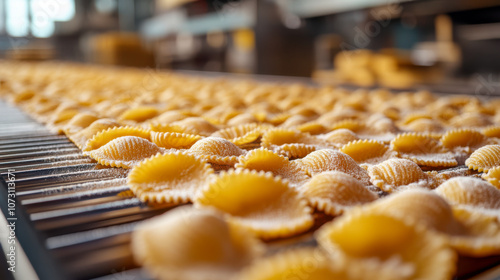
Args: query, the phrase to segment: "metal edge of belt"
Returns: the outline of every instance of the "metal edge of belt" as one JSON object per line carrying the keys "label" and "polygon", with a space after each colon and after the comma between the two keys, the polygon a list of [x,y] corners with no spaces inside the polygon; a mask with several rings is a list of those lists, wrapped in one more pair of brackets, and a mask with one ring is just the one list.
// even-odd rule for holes
{"label": "metal edge of belt", "polygon": [[[50,252],[42,245],[46,243],[42,239],[42,238],[31,225],[29,217],[25,212],[23,207],[16,207],[16,237],[24,248],[29,248],[29,250],[24,250],[27,256],[40,279],[63,280],[68,279],[67,275],[63,267],[59,266],[55,263],[53,258],[46,256],[50,256]],[[0,197],[7,198],[7,185],[4,179],[0,178]],[[0,200],[0,207],[5,217],[8,217],[8,207],[6,198],[5,199]],[[21,206],[17,199],[16,200],[16,206]]]}

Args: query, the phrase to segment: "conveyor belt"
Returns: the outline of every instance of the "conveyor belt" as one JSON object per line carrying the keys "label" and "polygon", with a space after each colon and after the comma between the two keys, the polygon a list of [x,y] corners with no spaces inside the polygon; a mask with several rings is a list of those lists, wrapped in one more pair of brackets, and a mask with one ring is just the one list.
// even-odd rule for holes
{"label": "conveyor belt", "polygon": [[[15,108],[0,102],[0,177],[7,181],[9,174],[15,175],[16,197],[16,234],[40,279],[87,279],[107,276],[113,279],[147,279],[146,275],[134,264],[129,246],[130,234],[135,226],[140,221],[164,212],[167,208],[151,208],[134,197],[118,194],[129,189],[126,185],[126,170],[102,167],[94,161],[82,155],[78,148],[65,137],[52,133]],[[2,212],[7,213],[6,184],[2,179],[0,192]]]}
{"label": "conveyor belt", "polygon": [[[129,194],[126,182],[127,170],[103,167],[81,153],[66,137],[52,133],[17,109],[0,102],[0,206],[4,215],[8,218],[7,191],[6,179],[10,176],[15,175],[16,195],[16,235],[39,278],[55,280],[97,278],[104,280],[148,279],[146,273],[134,264],[130,247],[130,235],[136,225],[141,221],[167,211],[168,207],[148,206]],[[270,251],[299,243],[311,244],[311,235],[299,239],[269,244]],[[460,279],[465,279],[471,275],[478,274],[476,270],[466,267],[471,261],[464,258],[459,265]],[[500,263],[500,258],[485,258],[481,267],[486,268]]]}

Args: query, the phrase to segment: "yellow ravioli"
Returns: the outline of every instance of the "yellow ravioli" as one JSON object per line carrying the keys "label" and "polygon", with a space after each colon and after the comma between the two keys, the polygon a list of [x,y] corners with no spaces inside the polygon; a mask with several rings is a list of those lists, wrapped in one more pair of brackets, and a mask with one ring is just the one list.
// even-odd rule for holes
{"label": "yellow ravioli", "polygon": [[468,154],[472,153],[475,150],[485,145],[489,142],[486,136],[477,131],[473,129],[454,129],[456,130],[451,130],[445,133],[440,140],[443,146],[448,149],[457,152],[462,152]]}
{"label": "yellow ravioli", "polygon": [[404,134],[401,134],[391,141],[391,148],[398,153],[403,158],[411,160],[419,165],[437,167],[450,167],[455,166],[459,163],[455,159],[454,155],[441,145],[438,141],[427,135],[414,133],[408,133]]}
{"label": "yellow ravioli", "polygon": [[150,131],[137,127],[123,126],[121,127],[115,127],[104,130],[97,133],[88,141],[83,149],[84,152],[92,151],[101,147],[113,140],[119,137],[127,136],[131,136],[140,137],[150,141]]}
{"label": "yellow ravioli", "polygon": [[468,177],[455,177],[445,182],[435,189],[436,192],[447,200],[450,204],[454,205],[463,206],[469,209],[477,210],[492,213],[496,212],[499,218],[500,216],[500,190],[497,189],[489,183],[478,178]]}
{"label": "yellow ravioli", "polygon": [[365,210],[354,209],[320,228],[316,235],[319,243],[334,259],[342,263],[342,268],[349,277],[338,279],[451,279],[454,273],[456,257],[444,238],[415,223],[398,219],[384,213]]}
{"label": "yellow ravioli", "polygon": [[298,161],[301,167],[308,172],[308,174],[312,176],[325,171],[339,171],[350,175],[359,180],[366,185],[370,185],[370,178],[366,170],[362,168],[349,156],[341,152],[329,149],[316,151],[311,153],[302,159]]}
{"label": "yellow ravioli", "polygon": [[362,182],[345,173],[337,171],[326,171],[316,175],[301,188],[300,191],[309,201],[313,207],[330,215],[340,215],[346,210],[359,205],[371,202],[377,199],[379,197],[367,189]]}
{"label": "yellow ravioli", "polygon": [[240,168],[259,171],[271,172],[273,175],[281,177],[288,180],[291,186],[298,187],[310,178],[294,161],[291,161],[287,158],[272,151],[262,148],[249,151],[245,156],[240,158],[238,163],[235,166],[235,168]]}
{"label": "yellow ravioli", "polygon": [[231,279],[242,268],[248,265],[255,259],[264,253],[264,245],[247,231],[227,223],[218,212],[195,209],[189,206],[180,207],[141,223],[134,231],[132,235],[132,249],[135,260],[145,267],[156,279],[209,280]]}
{"label": "yellow ravioli", "polygon": [[463,208],[452,208],[447,201],[437,194],[431,191],[425,190],[406,190],[379,200],[367,206],[367,211],[374,212],[379,212],[396,217],[405,221],[413,221],[423,225],[429,229],[445,236],[452,247],[462,255],[477,257],[495,255],[500,253],[500,224],[497,217],[490,215],[486,215],[477,211],[473,211]]}
{"label": "yellow ravioli", "polygon": [[220,137],[228,140],[232,142],[236,145],[241,145],[253,142],[259,138],[262,132],[262,128],[257,124],[253,123],[251,124],[247,124],[235,126],[220,130],[216,132],[211,135],[213,137]]}
{"label": "yellow ravioli", "polygon": [[486,180],[493,185],[498,189],[500,189],[500,166],[490,169],[489,169],[488,173],[483,174],[482,177],[482,178]]}
{"label": "yellow ravioli", "polygon": [[404,159],[389,159],[379,164],[368,167],[368,172],[371,182],[376,186],[387,192],[391,192],[402,186],[406,186],[412,184],[417,184],[423,187],[429,187],[430,183],[430,179],[421,169],[417,164],[412,161]]}
{"label": "yellow ravioli", "polygon": [[290,187],[287,182],[278,177],[274,177],[271,173],[243,170],[231,171],[223,172],[212,181],[207,187],[202,190],[195,203],[198,207],[212,207],[225,213],[230,222],[241,226],[251,231],[261,238],[268,239],[291,236],[302,232],[310,228],[313,224],[313,218],[311,214],[311,209],[307,206],[307,202],[295,189]]}
{"label": "yellow ravioli", "polygon": [[122,121],[127,121],[142,122],[149,119],[156,117],[159,113],[158,109],[152,106],[137,106],[139,107],[132,108],[125,111],[117,118]]}
{"label": "yellow ravioli", "polygon": [[128,184],[135,195],[144,201],[163,203],[185,203],[193,200],[200,189],[208,183],[213,170],[206,162],[192,155],[184,153],[177,152],[175,153],[161,154],[145,160],[141,162],[132,169],[128,176]]}
{"label": "yellow ravioli", "polygon": [[164,151],[164,150],[153,143],[143,138],[134,136],[122,136],[114,139],[99,148],[85,153],[103,165],[114,167],[131,168],[143,160]]}
{"label": "yellow ravioli", "polygon": [[69,135],[67,135],[72,142],[79,148],[82,150],[86,145],[87,141],[89,141],[93,136],[102,131],[112,128],[120,126],[121,125],[112,119],[100,119],[95,121],[90,125],[82,130],[72,133],[68,130]]}
{"label": "yellow ravioli", "polygon": [[196,142],[189,150],[189,152],[196,155],[201,157],[210,163],[222,165],[233,165],[237,163],[239,157],[245,154],[245,151],[241,149],[237,146],[228,140],[223,138],[213,137],[207,137]]}
{"label": "yellow ravioli", "polygon": [[357,141],[349,142],[340,149],[340,151],[348,155],[352,158],[359,164],[377,164],[388,159],[397,155],[394,151],[391,150],[384,144],[374,140],[359,140]]}
{"label": "yellow ravioli", "polygon": [[341,148],[344,145],[352,141],[358,140],[360,139],[355,133],[348,129],[340,128],[342,129],[337,129],[326,134],[319,136],[328,142],[332,143],[335,147]]}
{"label": "yellow ravioli", "polygon": [[161,132],[151,131],[151,141],[160,147],[167,148],[184,149],[188,149],[195,143],[202,138],[202,136],[191,134],[182,133],[174,132]]}
{"label": "yellow ravioli", "polygon": [[465,163],[470,169],[477,170],[480,172],[486,172],[490,169],[500,166],[500,145],[487,145],[480,148],[473,153],[471,155],[466,161]]}

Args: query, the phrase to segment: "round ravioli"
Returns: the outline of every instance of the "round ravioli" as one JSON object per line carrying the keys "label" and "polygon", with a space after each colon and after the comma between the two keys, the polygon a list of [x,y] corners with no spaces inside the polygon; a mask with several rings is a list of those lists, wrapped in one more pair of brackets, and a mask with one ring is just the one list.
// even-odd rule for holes
{"label": "round ravioli", "polygon": [[381,114],[377,113],[376,113],[372,115],[367,119],[366,120],[366,125],[371,128],[372,133],[366,133],[369,134],[377,134],[381,133],[382,134],[387,133],[396,132],[399,130],[396,126],[393,120]]}
{"label": "round ravioli", "polygon": [[185,203],[193,200],[200,189],[209,182],[213,169],[204,161],[192,155],[185,153],[175,152],[177,153],[160,154],[141,162],[132,169],[128,176],[128,184],[135,195],[144,201],[163,203]]}
{"label": "round ravioli", "polygon": [[103,165],[114,167],[131,168],[143,160],[164,151],[164,150],[153,143],[141,137],[129,136],[124,136],[111,140],[110,142],[99,148],[85,153]]}
{"label": "round ravioli", "polygon": [[470,169],[477,170],[480,172],[486,172],[490,169],[500,166],[500,145],[487,145],[473,152],[470,157],[466,161],[465,163]]}
{"label": "round ravioli", "polygon": [[99,119],[96,114],[89,112],[82,112],[77,114],[64,126],[63,130],[66,135],[69,135],[77,132],[84,128],[88,127],[90,125],[94,122]]}
{"label": "round ravioli", "polygon": [[189,117],[190,114],[188,112],[180,110],[170,110],[172,111],[167,111],[162,113],[156,117],[152,119],[151,120],[152,123],[163,124],[168,124],[185,119],[185,118]]}
{"label": "round ravioli", "polygon": [[377,164],[390,158],[396,156],[395,152],[391,150],[384,144],[374,140],[360,140],[356,141],[350,142],[342,147],[339,151],[348,155],[352,158],[359,164]]}
{"label": "round ravioli", "polygon": [[340,148],[344,145],[352,141],[359,140],[359,138],[355,133],[348,129],[344,129],[342,128],[330,132],[326,134],[318,136],[320,137],[328,142],[333,144],[336,147]]}
{"label": "round ravioli", "polygon": [[160,147],[167,148],[184,149],[188,149],[195,143],[202,138],[202,136],[191,134],[182,133],[174,132],[161,132],[151,131],[150,133],[152,142]]}
{"label": "round ravioli", "polygon": [[245,151],[241,149],[233,143],[228,140],[223,138],[213,137],[207,137],[196,142],[189,150],[189,152],[201,157],[210,163],[214,164],[225,165],[233,165],[237,163],[239,157],[245,154]]}
{"label": "round ravioli", "polygon": [[275,128],[277,129],[272,129],[265,132],[261,139],[263,147],[284,146],[291,144],[300,144],[313,146],[317,148],[324,148],[330,146],[327,142],[315,136],[309,135],[311,134],[301,132],[297,130],[280,128]]}
{"label": "round ravioli", "polygon": [[296,126],[296,129],[302,132],[311,134],[312,135],[316,135],[324,133],[326,133],[331,130],[329,129],[325,126],[317,122],[312,121],[314,122],[309,122]]}
{"label": "round ravioli", "polygon": [[153,122],[155,123],[150,123],[149,126],[150,130],[156,132],[164,132],[179,133],[192,134],[196,134],[196,132],[194,129],[190,129],[184,126],[180,125],[175,125],[167,123],[163,123]]}
{"label": "round ravioli", "polygon": [[271,124],[277,126],[283,124],[287,119],[291,117],[291,115],[287,113],[281,113],[277,114],[271,114],[267,115],[267,119],[266,121]]}
{"label": "round ravioli", "polygon": [[487,180],[487,181],[498,189],[500,189],[500,166],[491,169],[486,173],[482,175],[483,179]]}
{"label": "round ravioli", "polygon": [[452,247],[462,255],[479,257],[500,254],[500,224],[497,218],[491,215],[486,215],[477,211],[473,211],[463,208],[453,208],[448,204],[446,200],[434,192],[426,190],[406,190],[379,200],[367,206],[367,211],[378,212],[393,216],[405,221],[413,221],[425,226],[429,229],[445,236],[448,240]]}
{"label": "round ravioli", "polygon": [[335,266],[335,260],[331,260],[323,251],[313,248],[301,248],[299,249],[292,249],[284,251],[270,257],[260,259],[242,271],[237,279],[242,280],[273,280],[292,279],[298,277],[302,280],[314,280],[349,279],[346,274],[339,266]]}
{"label": "round ravioli", "polygon": [[49,119],[48,117],[47,123],[53,125],[59,125],[67,123],[69,120],[79,113],[82,109],[83,108],[78,105],[73,105],[69,103],[65,104],[66,103],[61,103],[54,112],[51,113]]}
{"label": "round ravioli", "polygon": [[489,143],[486,136],[477,131],[473,129],[454,129],[456,130],[451,130],[445,133],[440,140],[440,141],[444,147],[455,152],[460,152],[468,154],[472,153],[475,150]]}
{"label": "round ravioli", "polygon": [[347,120],[342,120],[335,123],[329,128],[332,130],[343,129],[347,129],[355,133],[362,133],[367,131],[370,129],[362,122],[357,120],[349,119],[345,119]]}
{"label": "round ravioli", "polygon": [[236,145],[241,145],[253,142],[259,138],[261,134],[262,128],[258,124],[252,123],[254,124],[245,124],[224,129],[220,130],[216,132],[211,135],[213,137],[218,137],[226,139],[232,142]]}
{"label": "round ravioli", "polygon": [[232,126],[237,126],[241,125],[254,123],[258,122],[258,120],[253,114],[247,113],[243,113],[235,116],[228,120],[226,124]]}
{"label": "round ravioli", "polygon": [[447,200],[450,204],[455,205],[463,206],[469,209],[476,209],[480,211],[484,210],[491,213],[496,212],[500,218],[500,190],[496,189],[493,185],[478,178],[466,177],[455,177],[445,182],[435,189],[436,192]]}
{"label": "round ravioli", "polygon": [[311,209],[307,206],[307,202],[298,192],[279,177],[275,177],[270,173],[259,172],[246,170],[223,172],[218,176],[205,188],[201,192],[196,201],[196,205],[206,207],[213,207],[225,213],[229,221],[251,231],[261,238],[268,239],[291,236],[309,229],[313,224],[313,219],[311,215]]}
{"label": "round ravioli", "polygon": [[151,106],[137,106],[139,107],[132,108],[125,111],[120,115],[118,119],[122,121],[126,121],[141,122],[155,117],[159,114],[159,110],[155,107]]}
{"label": "round ravioli", "polygon": [[427,135],[412,133],[408,133],[406,134],[401,134],[391,141],[391,148],[398,153],[403,158],[409,159],[422,166],[443,167],[450,167],[455,166],[458,164],[453,154],[441,145],[438,141]]}
{"label": "round ravioli", "polygon": [[301,167],[308,172],[308,174],[312,176],[325,171],[339,171],[350,175],[359,180],[365,185],[369,185],[370,178],[366,170],[362,168],[349,156],[341,152],[330,149],[316,151],[311,153],[304,158],[298,161]]}
{"label": "round ravioli", "polygon": [[72,142],[79,148],[82,150],[86,145],[87,141],[91,139],[95,135],[100,132],[108,129],[120,126],[121,125],[112,119],[100,119],[95,121],[87,127],[77,132],[72,133],[67,135]]}
{"label": "round ravioli", "polygon": [[240,168],[252,170],[270,172],[276,176],[280,176],[290,182],[290,186],[297,187],[301,186],[301,185],[310,178],[295,162],[291,161],[287,158],[272,151],[262,148],[249,151],[244,157],[240,157],[239,161],[235,166],[236,168]]}
{"label": "round ravioli", "polygon": [[482,134],[483,134],[488,137],[493,137],[500,138],[500,126],[496,125],[497,126],[491,126],[487,127],[482,130]]}
{"label": "round ravioli", "polygon": [[379,164],[368,167],[368,172],[371,182],[376,186],[387,192],[391,192],[402,186],[413,184],[416,184],[425,187],[429,187],[429,178],[421,169],[417,164],[410,160],[404,159],[389,159]]}
{"label": "round ravioli", "polygon": [[451,207],[443,198],[431,191],[422,189],[412,189],[392,194],[375,202],[367,207],[372,211],[376,211],[390,215],[394,215],[406,221],[415,221],[424,225],[429,228],[442,232],[456,232],[460,229],[453,216],[453,212]]}
{"label": "round ravioli", "polygon": [[186,127],[189,129],[193,130],[198,134],[204,136],[208,136],[213,133],[220,129],[217,128],[217,127],[204,119],[200,117],[190,117],[171,123],[174,125],[178,125]]}
{"label": "round ravioli", "polygon": [[330,215],[339,215],[349,208],[374,201],[379,197],[367,189],[362,182],[345,173],[337,171],[328,171],[317,174],[300,189],[300,191],[309,201],[312,206],[317,209]]}
{"label": "round ravioli", "polygon": [[12,97],[11,95],[10,101],[16,104],[18,104],[29,100],[36,96],[35,92],[32,90],[24,90],[20,92],[16,92]]}
{"label": "round ravioli", "polygon": [[310,119],[310,118],[300,115],[292,115],[292,116],[288,118],[285,122],[280,125],[280,127],[285,128],[293,128],[302,124],[307,123]]}
{"label": "round ravioli", "polygon": [[350,277],[341,279],[449,279],[454,275],[456,257],[444,238],[410,221],[404,221],[383,213],[358,209],[353,209],[330,223],[324,225],[316,234],[320,246],[333,256],[334,260],[342,261],[343,268]]}
{"label": "round ravioli", "polygon": [[416,121],[421,120],[429,120],[433,119],[431,115],[427,113],[423,112],[414,112],[405,116],[403,120],[400,122],[404,125],[407,125]]}
{"label": "round ravioli", "polygon": [[124,126],[122,127],[115,127],[107,129],[96,134],[87,142],[83,150],[85,152],[86,152],[98,149],[113,140],[120,137],[127,136],[133,136],[143,138],[150,141],[150,131],[136,127]]}
{"label": "round ravioli", "polygon": [[272,145],[270,146],[265,146],[266,148],[274,151],[280,154],[285,156],[290,159],[295,159],[302,158],[314,151],[316,151],[316,147],[312,145],[304,144],[283,144],[285,145],[277,146]]}
{"label": "round ravioli", "polygon": [[255,259],[264,253],[264,245],[247,231],[227,223],[220,214],[213,211],[195,209],[189,206],[183,206],[141,223],[132,233],[132,249],[135,260],[145,267],[156,279],[208,280],[231,279],[242,268],[248,265]]}
{"label": "round ravioli", "polygon": [[422,119],[418,119],[404,126],[404,128],[408,129],[414,132],[436,133],[438,133],[442,132],[444,128],[442,124],[438,121],[433,119],[428,119],[424,118]]}

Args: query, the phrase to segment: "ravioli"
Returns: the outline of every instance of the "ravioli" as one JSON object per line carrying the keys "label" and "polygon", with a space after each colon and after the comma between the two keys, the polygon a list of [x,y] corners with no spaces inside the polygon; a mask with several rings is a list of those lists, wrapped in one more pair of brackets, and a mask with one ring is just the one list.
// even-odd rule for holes
{"label": "ravioli", "polygon": [[348,279],[347,274],[334,264],[334,260],[329,259],[327,255],[320,250],[312,248],[300,248],[298,249],[291,249],[266,258],[260,259],[242,271],[237,279],[242,280],[273,280],[286,279],[296,275],[302,280],[319,280],[342,279]]}
{"label": "ravioli", "polygon": [[490,169],[500,166],[500,145],[487,145],[480,148],[473,153],[471,155],[466,161],[465,163],[470,169],[477,170],[480,172],[486,172]]}
{"label": "ravioli", "polygon": [[367,211],[374,211],[379,212],[396,217],[402,220],[414,221],[446,237],[453,248],[462,255],[477,257],[494,255],[500,253],[500,224],[496,217],[478,212],[462,208],[453,208],[441,197],[434,192],[421,190],[407,190],[377,201],[372,204],[367,206]]}
{"label": "ravioli", "polygon": [[199,191],[203,186],[208,184],[210,177],[214,171],[206,162],[192,155],[186,153],[176,152],[177,153],[160,154],[141,162],[132,169],[128,176],[128,184],[135,195],[143,201],[162,203],[172,203],[176,204],[185,203],[193,201]]}
{"label": "ravioli", "polygon": [[212,181],[207,187],[202,190],[194,203],[199,207],[209,207],[224,212],[228,220],[232,223],[247,229],[263,239],[281,238],[298,234],[310,228],[313,224],[313,219],[306,201],[297,191],[289,186],[287,182],[278,177],[274,177],[271,173],[243,170],[223,172]]}
{"label": "ravioli", "polygon": [[120,137],[127,136],[131,136],[143,138],[150,141],[150,132],[144,129],[136,127],[124,126],[120,126],[122,127],[117,127],[109,128],[103,131],[97,133],[88,141],[83,149],[84,152],[87,152],[98,149],[113,140]]}
{"label": "ravioli", "polygon": [[500,189],[500,166],[490,169],[489,169],[488,173],[486,173],[482,175],[483,179],[487,180],[490,184],[494,185],[497,189]]}
{"label": "ravioli", "polygon": [[86,145],[87,141],[91,139],[95,135],[100,132],[108,129],[120,126],[121,125],[112,119],[100,119],[95,121],[87,127],[77,132],[67,131],[69,139],[79,148],[82,150]]}
{"label": "ravioli", "polygon": [[312,176],[325,171],[339,171],[350,175],[359,180],[366,185],[370,185],[370,177],[367,171],[359,166],[350,156],[341,152],[330,149],[325,149],[310,153],[309,155],[299,161],[298,162],[303,169],[310,175]]}
{"label": "ravioli", "polygon": [[422,166],[443,167],[450,167],[455,166],[459,163],[455,159],[454,155],[441,145],[438,141],[427,135],[412,133],[401,134],[391,141],[391,148],[395,151],[399,153],[402,158],[409,159]]}
{"label": "ravioli", "polygon": [[227,223],[219,213],[212,211],[195,209],[188,206],[184,206],[173,210],[144,222],[137,226],[132,235],[132,247],[135,260],[144,266],[155,277],[159,279],[211,280],[230,279],[242,268],[250,264],[255,259],[263,254],[265,246],[248,232],[241,228]]}
{"label": "ravioli", "polygon": [[456,152],[462,152],[468,154],[472,153],[477,149],[487,144],[488,140],[486,136],[477,131],[473,129],[454,129],[456,130],[451,130],[444,134],[440,140],[443,146],[447,148]]}
{"label": "ravioli", "polygon": [[398,219],[384,213],[356,209],[349,212],[330,223],[326,224],[315,234],[320,246],[337,260],[342,262],[342,267],[351,278],[346,277],[340,279],[450,279],[454,273],[456,258],[454,252],[450,249],[446,240],[437,234],[427,231],[416,223]]}
{"label": "ravioli", "polygon": [[396,157],[397,153],[391,150],[384,144],[374,140],[359,140],[357,141],[350,142],[342,147],[339,151],[348,155],[352,158],[359,164],[364,164],[368,165],[377,164],[386,160],[392,157]]}
{"label": "ravioli", "polygon": [[436,192],[447,200],[450,204],[464,207],[468,209],[482,211],[486,213],[496,213],[500,218],[500,190],[495,188],[494,186],[489,183],[478,178],[466,177],[455,177],[445,182],[435,189]]}
{"label": "ravioli", "polygon": [[309,177],[295,162],[291,161],[287,158],[272,151],[262,148],[249,151],[245,156],[240,158],[238,163],[235,166],[236,168],[270,172],[275,176],[279,176],[288,180],[291,186],[295,187],[299,187],[307,181]]}
{"label": "ravioli", "polygon": [[198,135],[182,133],[174,132],[161,132],[151,131],[151,141],[160,147],[166,148],[183,149],[188,149],[199,140],[203,137]]}
{"label": "ravioli", "polygon": [[417,184],[423,187],[430,187],[430,179],[421,169],[417,164],[412,161],[404,159],[389,159],[379,164],[368,167],[368,172],[371,182],[376,186],[387,192],[392,192],[402,186],[406,186],[412,184]]}
{"label": "ravioli", "polygon": [[316,175],[301,188],[300,191],[309,201],[312,206],[316,209],[330,215],[336,216],[353,207],[374,201],[379,197],[366,188],[362,182],[345,173],[337,171],[326,171]]}
{"label": "ravioli", "polygon": [[246,124],[232,127],[217,131],[210,136],[214,137],[218,137],[226,139],[232,142],[236,145],[240,145],[247,144],[253,142],[261,136],[262,128],[258,124],[254,123],[250,124]]}
{"label": "ravioli", "polygon": [[244,155],[246,152],[228,140],[223,138],[213,137],[207,137],[196,142],[188,151],[193,154],[201,157],[210,163],[215,164],[224,165],[228,165],[232,166],[238,162],[239,157]]}
{"label": "ravioli", "polygon": [[103,165],[114,167],[119,167],[127,169],[132,167],[145,159],[164,151],[164,150],[153,143],[143,138],[134,136],[123,136],[114,139],[99,148],[85,153]]}
{"label": "ravioli", "polygon": [[352,141],[358,140],[360,139],[355,133],[348,129],[340,128],[342,129],[337,129],[326,134],[318,136],[331,143],[335,146],[335,147],[340,148],[344,145]]}

